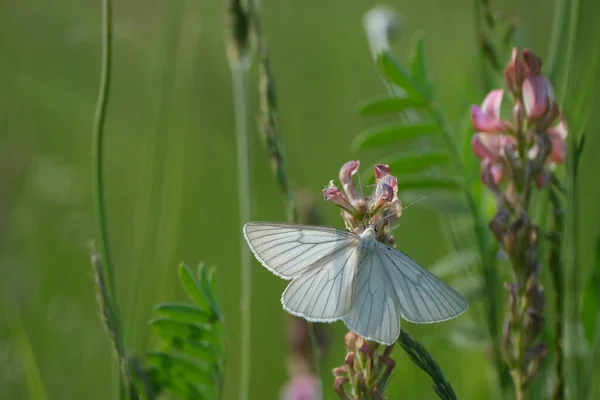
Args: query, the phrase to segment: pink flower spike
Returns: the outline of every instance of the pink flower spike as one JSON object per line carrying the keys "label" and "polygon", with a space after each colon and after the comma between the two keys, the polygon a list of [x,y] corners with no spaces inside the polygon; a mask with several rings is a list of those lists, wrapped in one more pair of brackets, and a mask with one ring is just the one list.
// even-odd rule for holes
{"label": "pink flower spike", "polygon": [[525,80],[522,87],[523,99],[526,115],[531,119],[536,119],[541,117],[547,112],[554,101],[553,89],[549,81],[545,77],[539,76],[533,76],[535,77],[530,77]]}
{"label": "pink flower spike", "polygon": [[374,171],[376,180],[378,180],[382,178],[387,175],[391,175],[391,169],[390,171],[389,165],[383,164],[376,164],[374,168]]}

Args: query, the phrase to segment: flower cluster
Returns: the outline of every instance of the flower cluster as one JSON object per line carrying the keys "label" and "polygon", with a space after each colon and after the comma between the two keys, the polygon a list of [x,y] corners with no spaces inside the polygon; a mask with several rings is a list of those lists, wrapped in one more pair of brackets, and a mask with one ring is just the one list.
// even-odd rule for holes
{"label": "flower cluster", "polygon": [[393,222],[399,218],[402,210],[402,205],[397,196],[398,190],[397,178],[392,175],[388,165],[380,164],[375,165],[374,170],[376,181],[376,186],[371,196],[364,196],[361,188],[357,189],[355,182],[355,176],[359,170],[360,161],[349,161],[341,167],[339,177],[343,190],[339,189],[332,180],[323,191],[325,200],[331,201],[342,209],[342,216],[347,228],[358,234],[362,233],[369,225],[377,225],[378,240],[391,245],[395,242],[390,233]]}
{"label": "flower cluster", "polygon": [[471,111],[472,124],[475,131],[472,141],[473,152],[481,161],[481,179],[497,200],[497,212],[488,225],[510,262],[515,282],[505,284],[509,292],[506,318],[504,324],[502,348],[513,378],[518,399],[535,375],[547,352],[547,346],[538,339],[543,329],[545,297],[539,278],[541,265],[539,251],[541,235],[539,227],[534,224],[530,215],[530,199],[534,187],[543,188],[550,182],[550,171],[557,165],[565,162],[567,128],[561,111],[555,100],[550,82],[541,73],[541,59],[529,50],[523,50],[521,54],[513,48],[512,57],[504,72],[505,83],[512,100],[512,122],[501,118],[501,106],[504,90],[500,89],[492,90],[486,97],[481,106],[473,105]]}
{"label": "flower cluster", "polygon": [[[325,200],[331,201],[341,208],[342,216],[347,228],[358,234],[362,233],[369,225],[377,225],[377,240],[393,246],[394,239],[391,233],[393,223],[399,218],[402,210],[402,205],[397,195],[398,191],[398,185],[397,178],[392,175],[388,165],[379,164],[375,165],[374,170],[376,185],[370,196],[365,196],[355,182],[355,177],[358,173],[360,161],[350,161],[342,166],[339,177],[343,190],[339,189],[332,181],[323,191]],[[389,357],[393,346],[381,346],[374,342],[366,341],[354,332],[350,332],[345,336],[347,352],[344,365],[333,370],[334,378],[334,389],[341,399],[367,398],[372,399],[385,399],[384,392],[396,363]],[[350,386],[352,396],[346,392],[346,387]]]}
{"label": "flower cluster", "polygon": [[[334,389],[341,399],[348,400],[357,398],[374,399],[381,400],[385,399],[384,392],[396,362],[389,357],[394,346],[387,346],[381,354],[376,354],[379,347],[378,343],[368,342],[353,332],[348,332],[345,337],[347,352],[344,365],[333,370],[334,378]],[[347,395],[345,388],[345,384],[349,384],[352,389],[353,396]]]}
{"label": "flower cluster", "polygon": [[534,179],[538,187],[542,187],[548,182],[549,170],[556,164],[564,163],[566,156],[566,145],[567,127],[561,112],[554,98],[552,86],[546,77],[541,75],[541,59],[529,50],[524,49],[520,58],[517,49],[513,49],[512,58],[504,72],[505,82],[512,97],[512,122],[501,118],[501,106],[504,95],[504,89],[493,89],[486,97],[481,106],[473,105],[471,111],[471,121],[476,132],[471,143],[475,155],[481,160],[482,180],[486,185],[494,187],[504,181],[508,174],[516,184],[522,186],[526,184],[520,177],[524,175],[525,180]]}

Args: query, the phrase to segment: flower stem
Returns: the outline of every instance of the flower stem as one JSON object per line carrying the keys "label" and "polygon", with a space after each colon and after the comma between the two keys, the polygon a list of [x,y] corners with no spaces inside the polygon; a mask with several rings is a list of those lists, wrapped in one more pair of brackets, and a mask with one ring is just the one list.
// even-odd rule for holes
{"label": "flower stem", "polygon": [[92,196],[94,216],[96,223],[98,245],[105,288],[107,307],[111,308],[111,317],[113,346],[117,354],[116,360],[118,368],[113,371],[115,375],[120,368],[124,375],[123,380],[119,380],[120,384],[120,397],[124,391],[133,390],[128,384],[129,380],[126,365],[123,365],[126,360],[118,309],[118,304],[115,285],[114,272],[110,248],[110,242],[106,210],[104,177],[105,123],[111,84],[112,62],[112,5],[111,0],[102,0],[101,4],[102,10],[102,50],[99,88],[94,118],[92,148]]}
{"label": "flower stem", "polygon": [[[249,22],[240,0],[232,0],[230,4],[229,15],[231,25],[230,38],[228,45],[228,57],[232,76],[233,86],[236,132],[236,142],[238,177],[238,197],[239,217],[242,224],[249,222],[251,216],[250,165],[249,120],[248,73],[250,61],[247,55],[248,45]],[[239,400],[245,400],[249,398],[250,380],[250,366],[251,310],[252,286],[251,254],[242,236],[240,240],[240,269],[241,291],[240,314],[240,355]]]}
{"label": "flower stem", "polygon": [[[250,162],[248,132],[248,108],[247,91],[248,87],[247,68],[243,66],[232,67],[236,116],[236,136],[238,179],[238,202],[240,222],[245,223],[250,221],[251,212],[250,195]],[[240,272],[241,282],[241,302],[240,306],[241,324],[240,360],[241,364],[240,377],[240,399],[246,399],[248,395],[250,378],[250,341],[251,319],[252,278],[251,267],[251,254],[242,237],[240,250],[241,254]]]}

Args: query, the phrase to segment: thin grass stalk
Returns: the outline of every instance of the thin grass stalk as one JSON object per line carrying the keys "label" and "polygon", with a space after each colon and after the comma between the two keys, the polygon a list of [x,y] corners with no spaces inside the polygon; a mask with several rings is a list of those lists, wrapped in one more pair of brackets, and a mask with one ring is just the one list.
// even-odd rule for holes
{"label": "thin grass stalk", "polygon": [[[236,151],[238,175],[238,209],[240,221],[242,225],[250,221],[251,216],[250,161],[249,122],[248,74],[250,62],[248,55],[248,47],[249,25],[247,14],[242,5],[240,0],[232,0],[229,4],[230,31],[227,46],[227,53],[232,76],[236,132]],[[241,283],[240,322],[241,327],[240,338],[240,363],[239,392],[238,399],[245,400],[249,398],[250,383],[251,343],[251,310],[252,288],[251,254],[242,236],[240,242],[240,279]]]}
{"label": "thin grass stalk", "polygon": [[554,336],[555,334],[555,375],[553,384],[552,397],[553,400],[564,400],[565,390],[564,363],[564,286],[562,268],[562,255],[561,253],[562,235],[564,231],[564,212],[559,198],[554,188],[550,188],[548,192],[549,198],[552,205],[552,213],[554,221],[554,232],[551,238],[552,242],[549,254],[548,266],[550,271],[553,284],[555,290],[554,297],[555,319]]}
{"label": "thin grass stalk", "polygon": [[[242,66],[232,68],[235,105],[237,162],[238,168],[238,197],[239,217],[242,224],[250,221],[251,214],[250,169],[248,110],[248,81],[247,68]],[[240,359],[241,363],[240,378],[240,399],[245,399],[248,395],[250,376],[250,340],[251,318],[252,279],[251,266],[251,254],[243,238],[240,242],[241,260],[241,302],[240,306],[241,320],[241,328]]]}
{"label": "thin grass stalk", "polygon": [[[112,69],[112,0],[101,0],[102,16],[102,50],[100,74],[100,81],[94,119],[92,147],[92,200],[97,233],[97,241],[100,257],[103,261],[102,270],[106,287],[106,301],[110,303],[114,328],[114,340],[113,345],[118,353],[117,365],[121,364],[119,355],[124,355],[124,348],[120,323],[120,317],[116,292],[113,266],[110,248],[110,242],[106,210],[104,176],[105,124],[111,85]],[[119,397],[123,395],[123,385],[128,386],[126,382],[129,379],[119,380],[117,372],[120,368],[115,368],[113,374],[120,383]]]}

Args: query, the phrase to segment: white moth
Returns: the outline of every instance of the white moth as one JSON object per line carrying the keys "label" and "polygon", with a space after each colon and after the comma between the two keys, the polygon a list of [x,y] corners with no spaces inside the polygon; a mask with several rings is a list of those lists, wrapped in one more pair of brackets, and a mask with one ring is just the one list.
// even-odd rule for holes
{"label": "white moth", "polygon": [[361,234],[325,227],[263,222],[249,222],[242,230],[250,248],[259,262],[277,276],[292,281],[285,290],[281,299],[284,310],[312,322],[330,322],[342,319],[348,328],[366,339],[389,345],[396,341],[400,333],[400,317],[414,323],[433,323],[452,319],[463,313],[469,306],[465,298],[400,251],[376,240],[375,226],[370,226]]}

